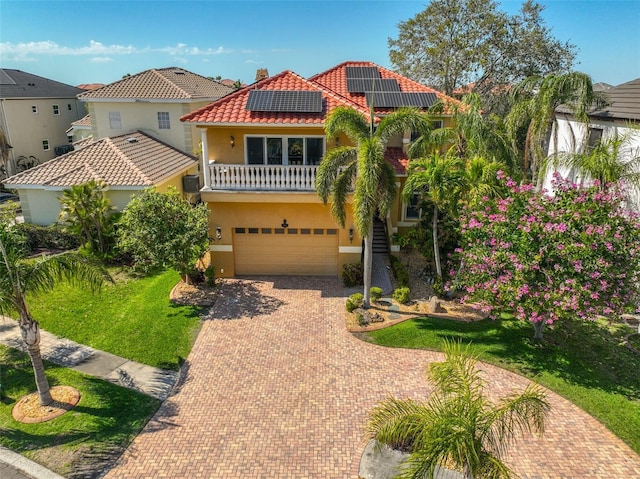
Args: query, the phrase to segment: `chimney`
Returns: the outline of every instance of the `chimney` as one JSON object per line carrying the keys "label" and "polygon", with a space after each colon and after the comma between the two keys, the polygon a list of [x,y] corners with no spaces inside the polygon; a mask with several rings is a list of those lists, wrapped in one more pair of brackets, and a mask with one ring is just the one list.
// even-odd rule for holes
{"label": "chimney", "polygon": [[256,76],[255,80],[258,81],[269,77],[268,70],[265,68],[259,68],[261,69],[257,69]]}

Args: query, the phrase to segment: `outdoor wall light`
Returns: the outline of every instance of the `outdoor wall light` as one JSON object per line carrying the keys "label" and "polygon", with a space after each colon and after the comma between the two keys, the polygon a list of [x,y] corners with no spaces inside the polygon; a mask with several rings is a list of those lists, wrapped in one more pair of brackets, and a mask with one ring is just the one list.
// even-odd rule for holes
{"label": "outdoor wall light", "polygon": [[216,238],[219,242],[221,240],[222,236],[221,231],[221,227],[217,226],[219,227],[216,227]]}
{"label": "outdoor wall light", "polygon": [[349,240],[352,244],[353,241],[354,235],[354,230],[355,229],[351,228],[349,230]]}
{"label": "outdoor wall light", "polygon": [[288,224],[286,219],[283,219],[283,221],[281,225],[282,228],[288,228],[289,226],[289,224]]}
{"label": "outdoor wall light", "polygon": [[234,148],[235,146],[235,139],[233,135],[231,135],[230,138],[230,144],[231,148]]}

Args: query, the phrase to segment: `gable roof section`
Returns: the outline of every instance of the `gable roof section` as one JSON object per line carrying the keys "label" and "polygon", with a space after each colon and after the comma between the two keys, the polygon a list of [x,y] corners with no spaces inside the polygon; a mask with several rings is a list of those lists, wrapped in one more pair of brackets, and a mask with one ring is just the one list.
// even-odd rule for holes
{"label": "gable roof section", "polygon": [[178,67],[170,67],[159,69],[150,69],[125,78],[100,88],[83,92],[77,97],[81,100],[90,101],[107,101],[131,99],[164,100],[215,100],[234,91],[232,88],[221,83],[201,76]]}
{"label": "gable roof section", "polygon": [[640,120],[640,78],[619,85],[603,92],[609,104],[607,107],[590,112],[588,116],[604,119]]}
{"label": "gable roof section", "polygon": [[[202,124],[253,124],[272,125],[276,124],[285,125],[323,125],[327,114],[339,105],[355,107],[364,114],[368,114],[368,110],[335,93],[319,84],[310,81],[291,71],[287,70],[276,75],[266,78],[195,111],[181,117],[181,121]],[[322,112],[269,111],[253,111],[247,109],[247,102],[251,91],[281,91],[320,92],[322,97]]]}
{"label": "gable roof section", "polygon": [[127,189],[133,187],[147,187],[155,185],[195,165],[197,161],[196,157],[184,153],[139,131],[110,138],[103,138],[83,148],[53,159],[38,166],[13,176],[3,182],[7,188],[33,188],[60,189],[84,183],[91,180],[102,181],[114,189]]}
{"label": "gable roof section", "polygon": [[0,69],[0,98],[6,99],[11,98],[15,99],[30,98],[63,98],[74,99],[82,90],[78,88],[19,70],[11,69]]}
{"label": "gable roof section", "polygon": [[[440,92],[434,89],[421,84],[378,65],[372,62],[354,61],[346,61],[326,71],[313,76],[308,80],[321,85],[331,90],[368,110],[367,102],[365,93],[353,92],[349,91],[347,85],[347,67],[371,68],[377,69],[382,80],[396,80],[400,88],[400,92],[421,93],[433,93],[445,105],[445,114],[451,113],[447,105],[460,103],[459,101]],[[374,112],[381,114],[392,112],[396,108],[376,108],[374,104]]]}

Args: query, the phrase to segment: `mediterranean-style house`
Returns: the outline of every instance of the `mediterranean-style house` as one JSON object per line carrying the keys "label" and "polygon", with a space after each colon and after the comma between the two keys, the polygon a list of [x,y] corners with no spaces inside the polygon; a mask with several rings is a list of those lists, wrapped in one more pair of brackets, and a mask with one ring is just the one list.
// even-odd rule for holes
{"label": "mediterranean-style house", "polygon": [[[346,62],[306,79],[290,70],[263,79],[182,117],[183,123],[198,128],[202,151],[204,185],[200,192],[202,201],[207,202],[210,212],[210,259],[218,276],[263,274],[278,275],[338,275],[343,265],[360,261],[362,252],[361,241],[354,227],[352,213],[348,212],[345,228],[341,228],[331,216],[329,205],[324,205],[316,193],[314,185],[317,168],[327,150],[348,142],[346,137],[327,140],[323,127],[328,114],[339,105],[351,107],[368,117],[372,106],[378,118],[402,106],[417,106],[425,110],[440,100],[445,106],[439,125],[448,125],[451,116],[448,106],[457,101],[443,94],[370,62]],[[420,215],[415,204],[406,204],[398,197],[384,227],[386,241],[392,234],[415,225]],[[411,131],[389,141],[385,157],[394,166],[400,190],[405,180],[408,162],[406,148],[411,139]]]}
{"label": "mediterranean-style house", "polygon": [[[584,123],[579,121],[572,116],[568,109],[561,107],[556,110],[556,122],[551,138],[557,137],[557,143],[550,141],[548,154],[550,156],[583,152],[585,149],[592,148],[600,142],[616,137],[626,139],[620,152],[619,159],[624,162],[640,157],[640,89],[640,78],[619,85],[602,91],[604,97],[606,101],[606,106],[601,108],[593,108],[588,114],[588,122]],[[587,180],[582,172],[561,166],[548,172],[545,178],[544,187],[548,190],[552,190],[552,179],[555,172],[572,182],[579,184]],[[640,194],[636,192],[630,195],[630,206],[640,212]]]}
{"label": "mediterranean-style house", "polygon": [[7,142],[10,146],[8,172],[0,172],[0,178],[17,172],[24,159],[29,163],[43,163],[57,156],[56,151],[60,154],[60,149],[66,150],[70,144],[66,132],[71,123],[83,117],[86,113],[83,104],[76,98],[83,90],[72,86],[19,70],[1,68],[0,73],[0,128],[4,133]]}
{"label": "mediterranean-style house", "polygon": [[180,117],[198,109],[234,91],[233,88],[178,67],[169,67],[143,71],[107,85],[81,93],[77,97],[88,104],[91,131],[91,136],[95,139],[121,135],[129,131],[142,131],[159,140],[189,154],[198,154],[200,148],[198,135],[194,137],[195,127],[179,121]]}
{"label": "mediterranean-style house", "polygon": [[156,186],[159,191],[165,191],[170,187],[175,187],[178,191],[182,190],[183,176],[198,177],[194,174],[197,168],[198,161],[197,157],[185,153],[142,132],[137,131],[118,136],[102,138],[82,148],[53,159],[45,163],[8,178],[5,182],[6,187],[18,191],[23,215],[26,222],[43,225],[49,225],[57,221],[60,211],[59,199],[65,190],[92,180],[103,182],[109,186],[106,195],[116,210],[122,210],[130,201],[131,195],[142,192],[147,187]]}

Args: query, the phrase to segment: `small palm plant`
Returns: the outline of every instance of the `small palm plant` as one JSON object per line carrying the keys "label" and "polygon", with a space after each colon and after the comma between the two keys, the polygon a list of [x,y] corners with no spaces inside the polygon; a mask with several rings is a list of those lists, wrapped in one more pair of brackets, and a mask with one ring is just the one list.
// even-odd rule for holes
{"label": "small palm plant", "polygon": [[422,403],[411,400],[388,399],[379,404],[370,414],[367,430],[369,437],[393,448],[407,451],[411,454],[403,463],[399,478],[432,478],[438,466],[462,471],[466,479],[497,478],[506,479],[518,477],[502,460],[505,451],[517,435],[534,431],[542,434],[550,406],[542,389],[536,385],[530,385],[521,394],[515,394],[492,403],[483,394],[484,383],[476,367],[477,357],[471,353],[468,346],[463,348],[459,342],[444,342],[445,361],[431,364],[428,376],[435,390],[427,402]]}

